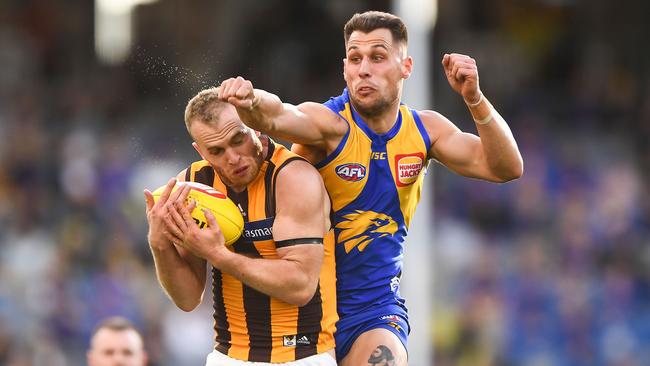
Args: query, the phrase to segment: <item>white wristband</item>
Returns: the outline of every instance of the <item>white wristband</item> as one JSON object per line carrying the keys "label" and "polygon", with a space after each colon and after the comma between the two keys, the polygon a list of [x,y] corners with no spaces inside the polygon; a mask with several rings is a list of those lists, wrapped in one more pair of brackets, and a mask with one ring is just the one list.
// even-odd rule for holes
{"label": "white wristband", "polygon": [[479,100],[475,103],[470,103],[466,100],[464,100],[467,106],[471,108],[476,107],[482,102],[484,98],[483,93],[480,93],[480,95]]}
{"label": "white wristband", "polygon": [[474,118],[473,118],[476,124],[481,125],[485,125],[489,123],[493,118],[493,114],[491,109],[490,112],[485,118],[479,120]]}

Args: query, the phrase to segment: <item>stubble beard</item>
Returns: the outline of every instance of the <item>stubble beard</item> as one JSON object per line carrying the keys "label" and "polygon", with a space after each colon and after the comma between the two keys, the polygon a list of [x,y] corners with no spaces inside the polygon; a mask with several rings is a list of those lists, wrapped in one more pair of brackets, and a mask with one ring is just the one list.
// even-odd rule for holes
{"label": "stubble beard", "polygon": [[395,95],[391,98],[381,97],[377,98],[377,99],[365,104],[361,103],[354,95],[350,94],[351,102],[355,109],[361,116],[365,118],[372,119],[380,116],[386,112],[390,110],[392,103],[397,99],[397,95]]}

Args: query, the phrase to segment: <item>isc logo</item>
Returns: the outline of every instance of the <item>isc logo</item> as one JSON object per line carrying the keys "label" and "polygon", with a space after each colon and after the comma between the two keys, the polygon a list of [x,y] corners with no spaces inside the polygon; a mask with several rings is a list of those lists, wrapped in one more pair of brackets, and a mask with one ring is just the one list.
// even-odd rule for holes
{"label": "isc logo", "polygon": [[352,181],[354,182],[362,180],[366,174],[366,167],[360,164],[356,163],[346,163],[348,164],[343,164],[336,167],[335,171],[338,176],[343,179],[347,181]]}

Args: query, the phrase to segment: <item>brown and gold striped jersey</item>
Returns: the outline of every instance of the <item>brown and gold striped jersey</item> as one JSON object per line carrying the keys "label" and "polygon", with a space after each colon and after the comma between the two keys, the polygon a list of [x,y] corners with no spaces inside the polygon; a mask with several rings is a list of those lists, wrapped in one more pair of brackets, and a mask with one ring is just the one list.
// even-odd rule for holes
{"label": "brown and gold striped jersey", "polygon": [[[233,358],[247,361],[280,363],[300,359],[334,349],[334,332],[337,319],[336,306],[334,250],[333,230],[324,239],[324,257],[318,286],[315,295],[307,305],[299,307],[271,297],[247,286],[233,277],[215,268],[212,271],[216,350]],[[209,185],[224,193],[240,207],[245,223],[242,237],[229,248],[234,251],[248,256],[262,258],[277,258],[276,245],[272,236],[272,229],[275,213],[275,185],[278,172],[291,161],[301,158],[284,147],[269,140],[268,154],[256,179],[242,192],[237,193],[229,189],[220,179],[208,162],[204,160],[195,162],[187,169],[185,179]]]}

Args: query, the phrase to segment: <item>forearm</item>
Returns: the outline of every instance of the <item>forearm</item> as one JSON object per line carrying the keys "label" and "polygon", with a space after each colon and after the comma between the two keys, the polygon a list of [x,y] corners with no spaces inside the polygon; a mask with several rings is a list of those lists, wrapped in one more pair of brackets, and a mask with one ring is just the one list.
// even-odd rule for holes
{"label": "forearm", "polygon": [[[225,250],[222,254],[210,261],[214,266],[245,284],[265,294],[288,303],[300,306],[305,305],[314,295],[318,281],[318,276],[310,276],[308,268],[302,263],[289,259],[265,259],[248,257]],[[320,264],[316,264],[316,268],[320,268]]]}
{"label": "forearm", "polygon": [[180,254],[175,246],[171,245],[164,248],[159,248],[151,247],[153,257],[158,280],[161,286],[165,291],[168,297],[181,309],[185,311],[190,311],[200,304],[203,295],[205,280],[205,274],[201,277],[193,268]]}
{"label": "forearm", "polygon": [[519,151],[513,135],[507,123],[485,97],[476,105],[472,105],[468,103],[468,108],[476,124],[487,166],[494,175],[504,182],[519,178],[523,173],[523,160]]}

